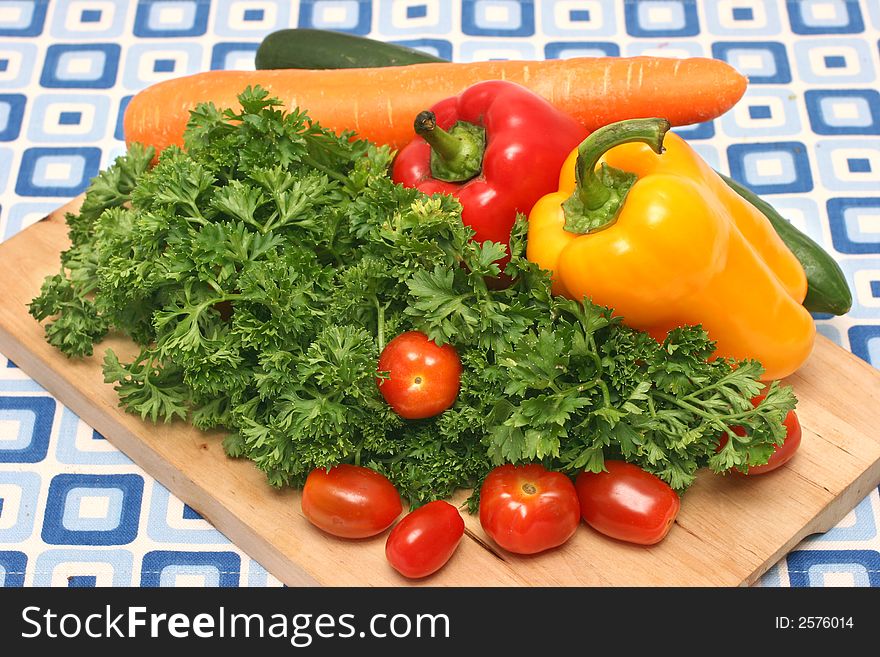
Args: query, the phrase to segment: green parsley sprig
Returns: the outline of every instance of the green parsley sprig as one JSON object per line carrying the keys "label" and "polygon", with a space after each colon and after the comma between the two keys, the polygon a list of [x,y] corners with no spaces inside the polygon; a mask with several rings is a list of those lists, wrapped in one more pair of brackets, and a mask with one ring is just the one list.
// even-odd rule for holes
{"label": "green parsley sprig", "polygon": [[[191,115],[183,149],[169,147],[152,168],[153,150],[136,145],[92,181],[81,210],[67,216],[72,247],[62,254],[62,271],[47,279],[29,310],[46,325],[47,340],[72,357],[88,355],[109,330],[122,331],[142,348],[133,362],[123,364],[110,349],[105,353],[105,381],[114,383],[123,407],[151,421],[187,420],[202,429],[221,427],[229,433],[223,444],[229,456],[251,458],[274,486],[301,485],[311,469],[347,462],[369,465],[387,474],[407,499],[418,504],[478,483],[494,464],[538,461],[568,473],[602,469],[605,458],[623,458],[655,473],[679,491],[688,487],[702,466],[718,472],[764,463],[785,434],[782,420],[795,403],[791,389],[774,384],[757,408],[749,401],[761,390],[759,363],[709,359],[714,347],[701,327],[677,328],[662,344],[622,324],[609,309],[552,296],[548,274],[525,258],[526,221],[520,216],[514,230],[507,274],[516,281],[505,290],[490,289],[484,280],[497,274],[504,245],[473,242],[454,199],[395,186],[388,174],[392,151],[321,128],[302,111],[285,112],[263,89],[248,89],[240,95],[240,110],[201,105]],[[413,328],[457,347],[463,363],[462,385],[456,405],[434,419],[410,422],[396,416],[378,394],[376,363],[382,347],[394,335]],[[720,436],[731,438],[718,450]]]}

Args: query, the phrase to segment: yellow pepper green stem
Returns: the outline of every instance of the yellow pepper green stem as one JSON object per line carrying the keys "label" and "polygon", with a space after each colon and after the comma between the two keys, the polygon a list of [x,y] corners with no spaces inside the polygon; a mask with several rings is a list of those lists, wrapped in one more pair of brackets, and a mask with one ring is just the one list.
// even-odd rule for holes
{"label": "yellow pepper green stem", "polygon": [[578,234],[586,234],[607,228],[616,221],[627,193],[637,179],[634,174],[603,163],[597,168],[600,158],[610,149],[621,144],[639,142],[647,144],[654,152],[660,154],[662,150],[664,137],[670,128],[670,123],[664,119],[648,118],[613,123],[596,130],[579,145],[575,168],[576,184],[574,192],[562,205],[565,217],[565,230]]}

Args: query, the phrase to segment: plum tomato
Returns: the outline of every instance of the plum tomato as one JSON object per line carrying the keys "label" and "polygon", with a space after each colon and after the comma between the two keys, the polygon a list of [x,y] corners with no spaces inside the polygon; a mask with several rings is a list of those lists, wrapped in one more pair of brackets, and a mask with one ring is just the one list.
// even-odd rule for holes
{"label": "plum tomato", "polygon": [[578,475],[575,485],[580,504],[581,514],[586,523],[601,533],[620,540],[643,545],[652,545],[662,540],[668,533],[680,508],[680,496],[668,485],[659,478],[635,465],[621,461],[605,460],[606,471],[600,473],[584,472]]}
{"label": "plum tomato", "polygon": [[386,556],[391,566],[404,576],[410,578],[421,578],[433,574],[445,565],[457,548],[464,533],[464,522],[457,508],[447,502],[438,499],[418,508],[406,515],[391,531],[386,542]]}
{"label": "plum tomato", "polygon": [[[790,411],[783,422],[786,429],[786,437],[782,445],[776,445],[767,463],[748,467],[747,472],[742,473],[750,476],[764,474],[777,469],[789,461],[801,445],[802,431],[796,411]],[[745,430],[739,426],[731,428],[735,433],[741,436],[745,436]],[[719,450],[726,444],[728,436],[724,435],[719,442]],[[754,405],[760,402],[761,396],[753,400]]]}
{"label": "plum tomato", "polygon": [[390,373],[387,379],[378,379],[379,390],[386,401],[399,416],[408,419],[421,419],[435,416],[449,408],[455,401],[460,388],[461,363],[457,352],[451,344],[439,346],[422,333],[415,330],[398,335],[385,346],[379,358],[378,371]]}
{"label": "plum tomato", "polygon": [[376,535],[387,529],[402,512],[402,505],[400,495],[391,482],[383,475],[371,469],[357,465],[341,464],[327,470],[320,468],[313,470],[306,479],[302,494],[302,511],[306,518],[315,526],[332,535],[345,538],[364,538]]}
{"label": "plum tomato", "polygon": [[578,498],[574,486],[568,476],[560,472],[548,471],[540,463],[517,466],[508,464],[496,468],[485,478],[480,491],[480,522],[485,532],[501,547],[513,553],[533,554],[562,545],[575,533],[580,521]]}
{"label": "plum tomato", "polygon": [[[745,473],[737,470],[740,474],[755,475],[764,474],[777,469],[789,461],[800,446],[802,434],[800,423],[796,413],[792,410],[787,415],[783,423],[786,429],[786,437],[783,444],[775,446],[774,450],[766,464],[749,467]],[[753,406],[758,406],[767,394],[763,393],[751,399]],[[728,438],[726,434],[721,436],[717,449],[718,452],[726,445]],[[739,436],[746,436],[745,431],[742,427],[734,426],[731,430]]]}

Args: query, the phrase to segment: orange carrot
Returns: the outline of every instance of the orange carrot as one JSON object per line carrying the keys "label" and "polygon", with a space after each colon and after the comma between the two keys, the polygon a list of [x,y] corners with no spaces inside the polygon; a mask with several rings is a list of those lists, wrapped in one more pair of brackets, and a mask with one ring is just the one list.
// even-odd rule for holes
{"label": "orange carrot", "polygon": [[161,149],[172,144],[182,145],[182,135],[191,110],[200,102],[210,101],[219,107],[238,107],[237,94],[248,86],[260,85],[291,108],[298,106],[320,124],[335,131],[355,130],[359,137],[399,148],[413,138],[413,117],[438,101],[457,94],[478,81],[503,78],[526,86],[578,120],[591,130],[617,120],[656,116],[668,119],[674,125],[684,125],[714,118],[731,108],[743,95],[748,80],[723,61],[703,58],[676,59],[651,57],[628,58],[580,58],[539,61],[499,61],[468,63],[429,63],[387,68],[316,70],[211,71],[162,82],[141,91],[131,101],[123,118],[126,142],[141,142]]}

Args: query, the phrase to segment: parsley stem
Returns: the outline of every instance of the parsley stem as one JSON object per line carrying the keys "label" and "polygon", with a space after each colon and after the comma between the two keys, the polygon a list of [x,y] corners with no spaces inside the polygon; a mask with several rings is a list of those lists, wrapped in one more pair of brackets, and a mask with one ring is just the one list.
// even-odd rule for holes
{"label": "parsley stem", "polygon": [[721,421],[728,425],[741,418],[747,418],[758,413],[756,409],[750,409],[740,413],[716,414],[711,414],[701,410],[701,409],[685,400],[692,397],[693,394],[681,399],[659,392],[655,392],[657,396],[678,406],[692,412],[702,418],[712,421]]}
{"label": "parsley stem", "polygon": [[379,352],[383,351],[385,346],[384,325],[385,307],[380,304],[377,297],[374,297],[374,301],[377,309],[377,337]]}
{"label": "parsley stem", "polygon": [[703,418],[709,420],[715,420],[717,418],[688,402],[670,395],[660,392],[654,393],[660,398],[682,408],[686,409]]}
{"label": "parsley stem", "polygon": [[302,155],[301,158],[303,162],[316,169],[321,171],[330,177],[344,184],[344,185],[348,183],[348,178],[344,175],[332,169],[321,164],[309,155]]}
{"label": "parsley stem", "polygon": [[194,201],[191,200],[186,203],[193,212],[195,212],[193,216],[186,217],[186,221],[193,221],[205,227],[209,223],[202,215],[200,208],[196,205]]}

